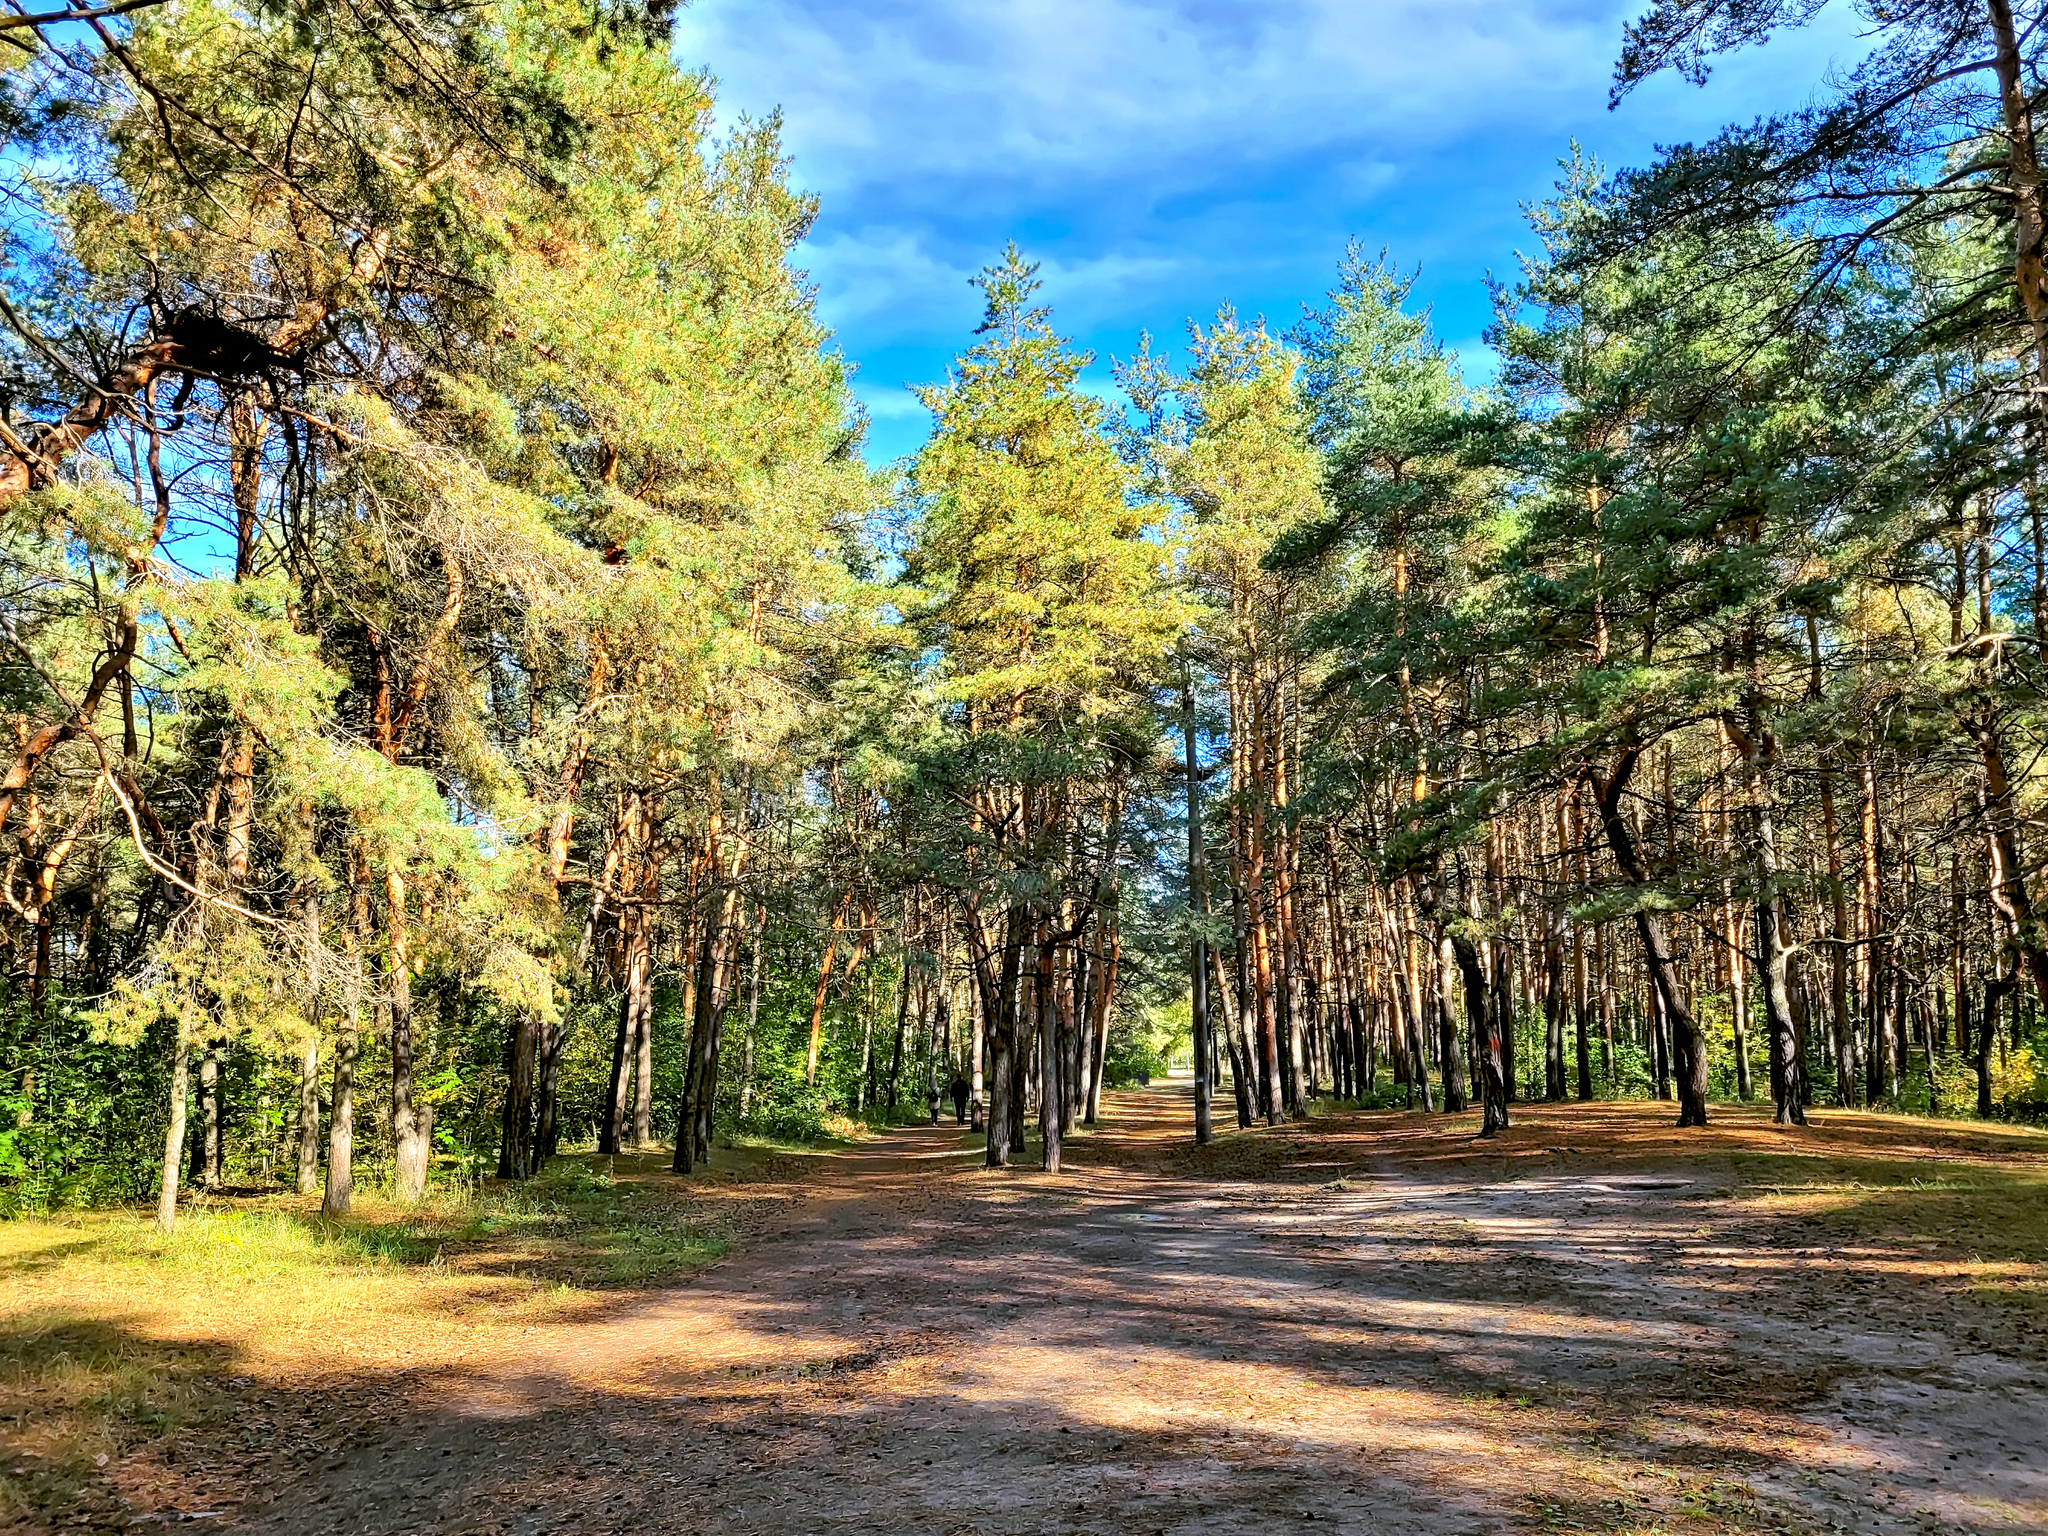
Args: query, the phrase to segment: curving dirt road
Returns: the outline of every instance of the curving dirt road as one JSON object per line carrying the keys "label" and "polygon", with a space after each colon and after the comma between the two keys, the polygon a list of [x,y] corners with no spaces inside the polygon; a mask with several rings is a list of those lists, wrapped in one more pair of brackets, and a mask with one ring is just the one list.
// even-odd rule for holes
{"label": "curving dirt road", "polygon": [[1945,1289],[1950,1266],[1912,1253],[1814,1251],[1722,1197],[1712,1143],[1680,1164],[1628,1157],[1602,1170],[1541,1141],[1597,1124],[1593,1105],[1516,1133],[1540,1162],[1487,1165],[1449,1125],[1395,1116],[1344,1137],[1281,1127],[1184,1156],[1185,1095],[1174,1088],[1115,1098],[1110,1131],[1072,1144],[1067,1175],[990,1174],[952,1128],[903,1130],[831,1160],[773,1230],[711,1273],[593,1322],[532,1330],[517,1355],[412,1384],[408,1400],[347,1455],[306,1468],[278,1464],[265,1502],[243,1505],[236,1523],[261,1532],[899,1532],[975,1533],[1494,1532],[1506,1529],[1972,1531],[2048,1529],[2048,1389],[2037,1341],[1991,1340]]}

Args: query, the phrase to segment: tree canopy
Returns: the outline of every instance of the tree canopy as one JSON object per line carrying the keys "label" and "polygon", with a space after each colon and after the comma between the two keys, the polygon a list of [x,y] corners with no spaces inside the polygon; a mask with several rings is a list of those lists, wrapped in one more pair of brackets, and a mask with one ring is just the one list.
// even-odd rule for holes
{"label": "tree canopy", "polygon": [[[1013,243],[976,277],[985,313],[945,378],[920,389],[930,435],[902,464],[868,463],[862,413],[801,261],[817,203],[792,185],[775,118],[716,129],[713,77],[673,59],[667,9],[556,0],[153,1],[0,20],[9,155],[0,268],[0,687],[13,736],[0,786],[6,980],[0,995],[0,1206],[152,1200],[168,1228],[184,1187],[291,1183],[340,1216],[364,1177],[411,1201],[438,1175],[530,1176],[564,1146],[654,1146],[689,1174],[722,1139],[928,1115],[957,1082],[993,1167],[1034,1151],[1047,1172],[1108,1085],[1181,1064],[1230,1093],[1239,1125],[1306,1115],[1328,1098],[1512,1121],[1517,1098],[1671,1097],[1677,1133],[1755,1095],[1788,1127],[1822,1104],[2038,1117],[2048,1093],[2042,674],[2048,583],[2039,465],[2048,395],[2039,22],[1996,0],[1868,6],[1869,59],[1815,102],[1611,173],[1571,146],[1495,310],[1484,382],[1436,334],[1395,254],[1349,250],[1325,299],[1290,330],[1224,307],[1172,349],[1135,337],[1108,398]],[[1810,21],[1809,0],[1668,0],[1627,29],[1615,94]]]}

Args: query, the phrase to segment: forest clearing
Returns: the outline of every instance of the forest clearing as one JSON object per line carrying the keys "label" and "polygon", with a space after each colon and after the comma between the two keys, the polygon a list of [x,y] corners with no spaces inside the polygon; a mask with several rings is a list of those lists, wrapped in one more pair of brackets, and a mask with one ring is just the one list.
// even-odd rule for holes
{"label": "forest clearing", "polygon": [[[2048,448],[2048,0],[1028,0],[695,0],[0,0],[0,1527],[390,1532],[1237,1531],[2002,1532],[2048,1524]],[[779,67],[790,111],[719,72]]]}
{"label": "forest clearing", "polygon": [[[819,1531],[1528,1531],[2021,1532],[2048,1523],[2048,1134],[1830,1111],[1794,1145],[1752,1110],[1674,1148],[1662,1117],[1643,1103],[1531,1108],[1499,1142],[1476,1141],[1474,1118],[1355,1112],[1189,1145],[1187,1085],[1112,1095],[1101,1131],[1073,1143],[1061,1181],[1017,1181],[981,1168],[973,1138],[952,1125],[904,1128],[816,1155],[732,1159],[671,1221],[741,1234],[731,1257],[673,1283],[545,1282],[546,1261],[515,1238],[477,1232],[434,1251],[333,1245],[242,1270],[189,1250],[155,1260],[109,1250],[148,1246],[138,1218],[6,1230],[5,1490],[20,1529],[128,1529],[147,1519],[268,1532]],[[676,1187],[662,1170],[622,1158],[612,1207]],[[324,1230],[306,1204],[271,1219]]]}

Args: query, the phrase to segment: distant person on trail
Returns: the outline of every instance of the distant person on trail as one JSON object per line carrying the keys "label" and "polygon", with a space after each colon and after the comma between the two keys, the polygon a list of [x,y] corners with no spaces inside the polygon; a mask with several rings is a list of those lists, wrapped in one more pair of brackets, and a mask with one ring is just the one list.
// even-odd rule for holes
{"label": "distant person on trail", "polygon": [[964,1076],[957,1073],[950,1086],[950,1093],[953,1101],[957,1124],[966,1125],[969,1090],[969,1085]]}
{"label": "distant person on trail", "polygon": [[929,1083],[927,1096],[928,1100],[929,1120],[930,1124],[935,1126],[939,1123],[941,1104],[941,1092],[935,1078]]}

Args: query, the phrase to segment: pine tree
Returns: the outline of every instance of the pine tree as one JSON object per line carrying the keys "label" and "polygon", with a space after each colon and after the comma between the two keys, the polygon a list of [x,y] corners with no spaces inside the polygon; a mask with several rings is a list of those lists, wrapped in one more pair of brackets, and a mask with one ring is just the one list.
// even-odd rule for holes
{"label": "pine tree", "polygon": [[1077,387],[1089,360],[1054,333],[1047,308],[1033,304],[1038,270],[1012,246],[977,279],[986,303],[979,337],[946,384],[920,391],[935,421],[910,475],[921,506],[905,570],[920,591],[913,621],[923,643],[944,656],[934,682],[952,725],[952,752],[944,771],[962,792],[966,813],[954,831],[976,986],[990,1035],[992,1100],[987,1158],[998,1166],[1022,1143],[1023,1082],[1035,1038],[1045,1168],[1059,1168],[1061,1022],[1056,1002],[1056,962],[1110,909],[1127,777],[1151,750],[1143,676],[1176,632],[1174,605],[1161,600],[1159,549],[1142,537],[1146,517],[1097,403]]}

